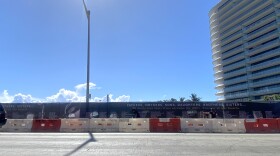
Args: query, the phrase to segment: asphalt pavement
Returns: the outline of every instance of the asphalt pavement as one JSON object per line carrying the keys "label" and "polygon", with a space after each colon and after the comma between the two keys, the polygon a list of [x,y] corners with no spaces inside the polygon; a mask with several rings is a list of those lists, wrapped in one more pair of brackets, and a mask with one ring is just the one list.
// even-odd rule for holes
{"label": "asphalt pavement", "polygon": [[280,134],[214,134],[172,133],[0,133],[0,155],[7,156],[17,156],[22,155],[31,156],[46,155],[65,156],[80,155],[78,156],[91,155],[150,155],[170,156],[177,155],[201,155],[224,156],[230,155],[263,156],[263,155],[270,156],[268,155],[275,156],[280,154]]}

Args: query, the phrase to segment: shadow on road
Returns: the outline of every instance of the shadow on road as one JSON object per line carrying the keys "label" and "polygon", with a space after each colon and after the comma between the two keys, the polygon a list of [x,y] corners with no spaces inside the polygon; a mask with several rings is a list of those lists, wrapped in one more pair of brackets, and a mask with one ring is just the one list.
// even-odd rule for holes
{"label": "shadow on road", "polygon": [[63,156],[70,156],[82,148],[86,145],[91,142],[95,142],[98,140],[95,140],[95,139],[92,134],[93,133],[88,133],[90,137],[89,139],[75,149],[68,153]]}

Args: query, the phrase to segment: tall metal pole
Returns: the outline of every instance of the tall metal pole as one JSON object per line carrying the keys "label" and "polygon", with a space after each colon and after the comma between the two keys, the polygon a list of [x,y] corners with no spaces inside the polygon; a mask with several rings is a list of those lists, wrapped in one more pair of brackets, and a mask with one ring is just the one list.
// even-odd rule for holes
{"label": "tall metal pole", "polygon": [[89,102],[90,97],[89,90],[90,73],[90,11],[88,11],[88,45],[87,60],[87,101],[85,102]]}
{"label": "tall metal pole", "polygon": [[89,90],[90,74],[90,10],[87,9],[86,5],[84,0],[83,0],[84,8],[87,16],[88,22],[88,41],[87,56],[87,81],[86,96],[86,114],[88,117],[89,109],[89,103],[90,95]]}

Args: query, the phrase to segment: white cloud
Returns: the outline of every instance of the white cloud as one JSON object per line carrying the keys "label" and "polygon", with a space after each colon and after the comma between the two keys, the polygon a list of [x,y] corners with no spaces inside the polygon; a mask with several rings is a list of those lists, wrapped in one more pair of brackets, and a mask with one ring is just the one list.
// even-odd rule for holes
{"label": "white cloud", "polygon": [[[112,94],[109,94],[109,102],[129,102],[130,98],[130,96],[128,95],[123,95],[118,97],[114,99]],[[95,97],[90,101],[93,102],[107,102],[107,96],[103,96],[105,97]]]}
{"label": "white cloud", "polygon": [[31,95],[27,95],[20,93],[16,94],[12,96],[11,94],[10,96],[7,90],[5,90],[1,93],[3,94],[0,94],[0,102],[3,103],[27,103],[38,102],[42,102],[39,99],[35,98],[34,99]]}
{"label": "white cloud", "polygon": [[[75,86],[75,91],[63,89],[61,89],[55,94],[42,99],[32,97],[32,95],[27,95],[20,93],[13,95],[9,95],[8,91],[4,90],[0,95],[0,103],[24,103],[43,102],[84,102],[86,101],[86,97],[82,95],[80,95],[82,91],[86,89],[86,83],[84,84],[80,84]],[[109,101],[112,102],[129,102],[131,96],[127,95],[123,95],[115,98],[114,99],[112,94],[110,94],[109,97]],[[107,96],[102,96],[104,97],[92,97],[91,102],[106,102],[107,100]],[[96,84],[90,83],[90,89],[100,89],[100,87],[96,87]]]}
{"label": "white cloud", "polygon": [[107,102],[107,97],[105,96],[103,97],[95,97],[89,101],[93,102]]}
{"label": "white cloud", "polygon": [[26,95],[19,93],[15,95],[13,100],[12,103],[27,103],[36,102],[36,100],[31,97],[33,96],[29,95]]}
{"label": "white cloud", "polygon": [[50,96],[46,98],[45,102],[83,102],[85,101],[85,97],[83,96],[79,96],[77,92],[69,90],[64,89],[60,89],[59,92],[54,95]]}
{"label": "white cloud", "polygon": [[112,102],[129,102],[130,98],[130,96],[124,95],[120,96],[115,99],[112,99],[111,103]]}
{"label": "white cloud", "polygon": [[[87,84],[88,83],[83,83],[85,84],[79,84],[75,86],[76,92],[80,93],[81,91],[86,90]],[[90,90],[95,89],[101,89],[101,87],[97,87],[96,84],[92,83],[91,81],[89,84],[89,88]]]}
{"label": "white cloud", "polygon": [[13,96],[11,96],[9,95],[7,90],[4,90],[0,95],[0,102],[5,103],[11,103],[13,100],[14,99]]}

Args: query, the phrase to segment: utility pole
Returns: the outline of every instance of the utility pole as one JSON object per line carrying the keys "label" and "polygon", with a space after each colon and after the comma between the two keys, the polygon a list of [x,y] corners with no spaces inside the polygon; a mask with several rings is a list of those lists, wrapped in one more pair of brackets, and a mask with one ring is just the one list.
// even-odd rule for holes
{"label": "utility pole", "polygon": [[107,103],[110,102],[110,98],[109,95],[111,94],[107,94]]}
{"label": "utility pole", "polygon": [[86,116],[90,117],[89,116],[89,100],[91,97],[91,96],[89,92],[89,88],[90,76],[90,10],[88,10],[86,4],[84,0],[83,1],[83,3],[87,18],[88,22],[88,40],[87,55],[87,80],[86,95]]}

